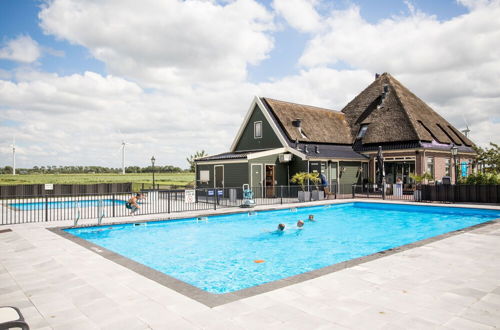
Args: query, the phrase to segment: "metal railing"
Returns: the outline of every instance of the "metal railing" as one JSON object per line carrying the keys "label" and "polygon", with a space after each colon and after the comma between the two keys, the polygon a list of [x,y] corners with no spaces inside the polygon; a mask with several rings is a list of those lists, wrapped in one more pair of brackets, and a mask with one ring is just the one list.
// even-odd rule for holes
{"label": "metal railing", "polygon": [[415,185],[391,184],[385,184],[385,192],[381,185],[371,184],[364,184],[362,185],[352,185],[352,198],[375,198],[387,200],[395,200],[414,201],[418,201],[417,197],[419,192],[415,193],[416,189]]}
{"label": "metal railing", "polygon": [[[120,193],[68,195],[25,196],[0,198],[0,225],[67,220],[99,219],[131,216],[131,211],[126,206],[127,201],[132,197],[133,193]],[[144,198],[139,201],[140,208],[135,214],[144,215],[206,210],[216,210],[220,208],[235,207],[240,207],[244,201],[242,187],[234,188],[206,188],[182,190],[143,190]],[[350,185],[331,185],[325,188],[312,186],[306,186],[304,194],[299,186],[293,185],[289,186],[257,187],[251,188],[255,205],[271,205],[329,199],[351,198]]]}
{"label": "metal railing", "polygon": [[[78,195],[28,196],[0,198],[0,225],[51,221],[95,219],[97,224],[99,219],[131,216],[131,210],[126,207],[126,203],[134,194],[127,193],[87,194]],[[244,203],[244,192],[241,187],[227,188],[204,188],[181,190],[165,190],[159,189],[143,191],[144,198],[139,201],[140,209],[134,214],[139,215],[165,214],[190,211],[215,210],[220,208],[239,207]],[[328,199],[371,198],[380,198],[400,200],[414,200],[413,191],[394,191],[387,187],[385,197],[376,185],[332,184],[326,187],[306,186],[304,192],[300,186],[295,185],[251,188],[255,205],[272,205],[314,201]]]}

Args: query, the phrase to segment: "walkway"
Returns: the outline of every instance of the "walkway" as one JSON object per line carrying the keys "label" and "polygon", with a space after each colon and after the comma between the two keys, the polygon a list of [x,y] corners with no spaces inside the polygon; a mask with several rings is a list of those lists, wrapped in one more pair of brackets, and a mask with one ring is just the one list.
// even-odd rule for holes
{"label": "walkway", "polygon": [[496,223],[336,272],[324,276],[216,307],[210,308],[108,260],[95,253],[49,231],[45,227],[72,224],[67,221],[61,222],[0,226],[0,230],[11,229],[13,231],[0,233],[0,305],[18,306],[33,329],[298,329],[492,329],[500,326],[500,223]]}

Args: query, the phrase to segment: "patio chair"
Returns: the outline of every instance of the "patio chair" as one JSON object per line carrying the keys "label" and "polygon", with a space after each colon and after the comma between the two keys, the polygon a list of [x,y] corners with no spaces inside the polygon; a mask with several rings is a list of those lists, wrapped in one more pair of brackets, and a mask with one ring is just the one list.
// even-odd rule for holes
{"label": "patio chair", "polygon": [[335,194],[330,191],[328,187],[324,187],[325,199],[333,199],[335,198]]}
{"label": "patio chair", "polygon": [[9,306],[2,306],[0,309],[0,330],[5,330],[15,328],[20,328],[23,330],[29,330],[29,326],[25,321],[23,316],[18,308]]}

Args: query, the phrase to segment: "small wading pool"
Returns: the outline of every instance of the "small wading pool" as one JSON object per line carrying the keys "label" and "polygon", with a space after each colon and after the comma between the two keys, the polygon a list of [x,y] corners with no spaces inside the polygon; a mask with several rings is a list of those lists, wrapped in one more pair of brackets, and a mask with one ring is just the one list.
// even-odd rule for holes
{"label": "small wading pool", "polygon": [[101,200],[90,200],[68,201],[56,201],[42,202],[20,203],[9,203],[8,205],[13,208],[24,211],[31,210],[40,210],[45,209],[46,205],[48,209],[54,209],[71,208],[82,207],[99,206],[101,202],[103,206],[112,206],[113,204],[118,205],[125,205],[127,201],[114,199],[103,199]]}
{"label": "small wading pool", "polygon": [[[374,203],[346,203],[321,206],[227,215],[212,216],[202,220],[188,219],[151,222],[139,225],[127,224],[99,227],[64,229],[69,233],[98,245],[146,266],[214,294],[228,293],[277,280],[400,246],[492,220],[500,217],[500,211],[477,209]],[[287,226],[282,234],[275,231],[280,222]],[[305,220],[304,229],[297,229],[296,223],[300,219]],[[313,214],[316,222],[307,221],[308,214]]]}

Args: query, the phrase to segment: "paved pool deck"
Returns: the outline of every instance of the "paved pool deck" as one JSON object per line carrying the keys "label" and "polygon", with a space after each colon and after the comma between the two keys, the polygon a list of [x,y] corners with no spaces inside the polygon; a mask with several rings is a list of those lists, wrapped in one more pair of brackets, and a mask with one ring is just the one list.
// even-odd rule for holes
{"label": "paved pool deck", "polygon": [[[10,305],[19,307],[32,329],[359,329],[489,329],[500,328],[500,222],[496,222],[421,245],[294,284],[213,307],[208,306],[156,282],[48,230],[49,227],[72,226],[72,221],[0,226],[0,305]],[[106,219],[103,223],[211,215],[213,210],[172,215],[138,216],[134,218]],[[458,205],[451,206],[491,208],[500,210],[500,206]],[[80,225],[94,224],[95,220],[81,220]],[[299,207],[298,203],[275,208]],[[236,211],[232,209],[217,210],[217,213]],[[335,201],[316,202],[316,204],[331,203]]]}

